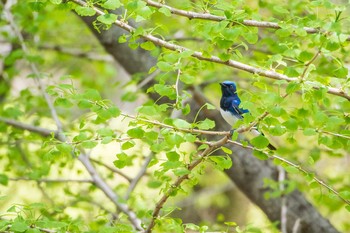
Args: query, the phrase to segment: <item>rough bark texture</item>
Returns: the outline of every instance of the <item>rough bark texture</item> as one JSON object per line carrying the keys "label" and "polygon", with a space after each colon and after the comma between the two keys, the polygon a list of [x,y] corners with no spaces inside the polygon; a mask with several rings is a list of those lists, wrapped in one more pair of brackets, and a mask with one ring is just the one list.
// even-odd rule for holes
{"label": "rough bark texture", "polygon": [[[233,163],[233,167],[225,171],[229,177],[252,202],[259,206],[272,222],[280,221],[280,215],[282,202],[281,198],[277,198],[268,200],[264,199],[264,192],[268,190],[263,187],[263,179],[267,178],[277,180],[278,175],[278,171],[277,167],[273,165],[271,161],[263,161],[259,160],[253,156],[250,150],[235,146],[229,145],[233,152],[231,156]],[[110,53],[131,75],[140,72],[147,72],[149,68],[155,64],[156,59],[150,56],[148,52],[140,49],[133,50],[129,48],[127,44],[118,44],[118,37],[124,33],[122,29],[112,26],[108,31],[96,32],[91,23],[95,19],[90,17],[84,17],[83,20],[91,29],[108,53]],[[285,196],[288,209],[287,216],[287,232],[293,232],[293,227],[298,218],[301,222],[297,232],[306,233],[319,233],[323,232],[332,233],[339,232],[330,223],[327,219],[321,216],[317,209],[314,208],[298,190],[297,190]],[[202,118],[203,115],[216,121],[218,130],[226,130],[230,128],[222,119],[219,112],[211,111],[202,111]],[[196,113],[200,106],[205,102],[205,98],[193,89],[194,96],[190,103],[192,108],[192,112]],[[212,137],[208,137],[208,140],[216,140]]]}

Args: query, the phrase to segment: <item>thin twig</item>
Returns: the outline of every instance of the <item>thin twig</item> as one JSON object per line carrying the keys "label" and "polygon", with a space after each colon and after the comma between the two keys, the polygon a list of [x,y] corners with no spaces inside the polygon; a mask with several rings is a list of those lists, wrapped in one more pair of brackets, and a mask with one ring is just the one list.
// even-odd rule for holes
{"label": "thin twig", "polygon": [[179,99],[179,84],[181,72],[180,65],[181,59],[180,57],[177,63],[177,64],[179,67],[177,71],[176,84],[175,82],[176,98],[175,105],[177,106]]}
{"label": "thin twig", "polygon": [[144,122],[159,126],[166,128],[173,129],[174,131],[178,130],[178,131],[196,134],[196,133],[200,134],[211,135],[220,135],[225,136],[223,135],[228,135],[231,133],[228,131],[210,131],[195,129],[189,129],[179,128],[169,125],[165,124],[155,120],[149,120],[126,114],[122,113],[121,115],[125,117],[126,117],[137,120],[141,122]]}
{"label": "thin twig", "polygon": [[299,231],[300,224],[301,220],[299,217],[294,224],[293,226],[293,230],[292,233],[298,233]]}
{"label": "thin twig", "polygon": [[106,168],[114,173],[115,173],[121,176],[127,180],[129,182],[133,181],[132,180],[132,178],[131,178],[122,172],[117,169],[115,169],[115,168],[104,163],[96,159],[92,158],[89,159],[94,163],[98,164]]}
{"label": "thin twig", "polygon": [[[275,159],[286,164],[291,166],[295,168],[301,172],[305,174],[310,174],[310,173],[299,165],[295,164],[292,162],[288,160],[277,155],[271,155],[267,152],[263,150],[258,149],[248,145],[246,146],[238,142],[231,140],[226,141],[231,144],[238,145],[238,146],[252,150],[260,151],[260,152],[264,153],[267,157],[271,159]],[[315,176],[312,179],[320,185],[324,187],[328,190],[333,193],[341,200],[345,203],[349,205],[350,205],[350,200],[348,200],[341,196],[337,190],[336,192],[336,190],[325,183],[320,179]]]}
{"label": "thin twig", "polygon": [[[218,16],[207,13],[200,13],[189,11],[178,9],[167,5],[160,2],[156,2],[151,0],[144,0],[147,4],[147,5],[158,8],[166,8],[173,14],[186,17],[189,19],[198,19],[214,21],[221,22],[219,21],[230,20],[223,16]],[[281,29],[281,27],[278,23],[265,21],[248,20],[245,20],[238,22],[233,21],[232,23],[241,24],[247,26],[262,28]],[[321,30],[314,28],[307,27],[303,27],[304,30],[309,34],[313,34],[322,32]],[[346,40],[350,42],[350,36],[348,36]],[[323,32],[323,33],[328,34],[327,32]]]}
{"label": "thin twig", "polygon": [[[146,233],[150,233],[155,225],[155,220],[158,218],[160,210],[162,209],[165,203],[174,191],[181,185],[183,181],[187,180],[189,178],[189,174],[187,174],[177,178],[177,180],[167,189],[165,193],[161,198],[156,204],[153,212],[151,221],[145,232]],[[214,142],[209,142],[208,144],[209,146],[200,154],[198,159],[197,159],[187,166],[187,170],[191,171],[216,149],[224,145],[229,140],[229,136],[224,137],[218,141]]]}
{"label": "thin twig", "polygon": [[138,173],[135,177],[131,182],[129,186],[127,191],[126,192],[125,199],[127,200],[129,199],[132,192],[134,190],[138,183],[145,174],[147,170],[147,168],[153,157],[154,156],[152,152],[145,160],[141,168]]}
{"label": "thin twig", "polygon": [[[150,41],[156,45],[169,49],[169,50],[181,52],[188,51],[192,52],[192,57],[202,60],[216,63],[225,65],[254,74],[277,80],[284,80],[288,82],[299,82],[299,77],[290,77],[276,72],[271,70],[267,70],[255,67],[234,60],[222,61],[219,57],[215,56],[205,56],[200,52],[191,50],[191,49],[171,43],[154,36],[150,34],[146,34],[139,36],[146,40]],[[326,88],[328,93],[342,97],[350,100],[350,95],[346,93],[341,89],[335,88],[309,81],[305,81],[304,83],[311,86],[315,89]],[[127,23],[120,20],[115,20],[114,24],[130,33],[136,32],[136,28],[132,27]],[[70,0],[82,6],[91,7],[85,1],[81,0]],[[105,12],[96,7],[92,6],[92,7],[98,15],[105,15]]]}

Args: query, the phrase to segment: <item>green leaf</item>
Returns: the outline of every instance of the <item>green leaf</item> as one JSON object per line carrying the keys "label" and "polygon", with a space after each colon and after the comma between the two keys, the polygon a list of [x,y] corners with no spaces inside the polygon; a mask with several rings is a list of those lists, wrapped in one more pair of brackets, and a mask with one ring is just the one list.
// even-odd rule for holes
{"label": "green leaf", "polygon": [[160,95],[162,96],[166,96],[173,100],[174,99],[176,99],[176,92],[175,88],[169,85],[157,84],[156,84],[153,86],[155,91]]}
{"label": "green leaf", "polygon": [[293,166],[292,166],[286,165],[288,166],[284,166],[284,169],[289,173],[299,173],[299,169]]}
{"label": "green leaf", "polygon": [[109,136],[105,137],[104,136],[101,142],[101,144],[107,144],[111,142],[112,140],[113,142],[113,137]]}
{"label": "green leaf", "polygon": [[296,131],[298,128],[298,123],[295,119],[291,118],[289,120],[285,121],[282,125],[286,127],[288,130],[292,131]]}
{"label": "green leaf", "polygon": [[333,74],[337,77],[342,78],[346,78],[348,74],[348,68],[344,67],[341,67],[333,71]]}
{"label": "green leaf", "polygon": [[108,128],[100,128],[102,129],[98,129],[97,132],[100,136],[104,137],[105,136],[112,136],[114,135],[114,131],[112,129]]}
{"label": "green leaf", "polygon": [[150,180],[147,184],[148,187],[151,188],[155,189],[160,187],[163,183],[163,182],[156,180]]}
{"label": "green leaf", "polygon": [[110,13],[106,13],[108,14],[101,15],[97,17],[97,20],[101,22],[102,23],[109,25],[113,23],[117,20],[118,16],[114,14]]}
{"label": "green leaf", "polygon": [[165,141],[167,142],[168,146],[171,146],[176,145],[177,147],[181,146],[179,145],[184,142],[184,138],[176,133],[172,133],[165,136]]}
{"label": "green leaf", "polygon": [[290,94],[299,90],[300,90],[301,86],[299,83],[296,83],[292,82],[290,83],[289,83],[286,89],[286,91],[289,95]]}
{"label": "green leaf", "polygon": [[177,118],[173,120],[173,125],[177,128],[187,129],[191,128],[192,125],[186,121],[181,119],[177,119]]}
{"label": "green leaf", "polygon": [[170,10],[166,7],[161,7],[159,10],[159,12],[163,13],[165,16],[170,17],[172,15]]}
{"label": "green leaf", "polygon": [[145,132],[145,136],[144,134],[145,138],[147,138],[148,140],[152,140],[153,141],[158,139],[159,133],[154,131],[148,131],[150,132]]}
{"label": "green leaf", "polygon": [[253,32],[251,32],[246,34],[245,33],[244,37],[249,44],[253,44],[257,43],[258,39],[258,34]]}
{"label": "green leaf", "polygon": [[56,145],[56,147],[60,152],[69,154],[70,153],[74,150],[73,149],[72,145],[66,143],[63,143]]}
{"label": "green leaf", "polygon": [[14,221],[10,229],[15,232],[25,232],[29,227],[24,222],[18,221]]}
{"label": "green leaf", "polygon": [[142,107],[138,108],[138,112],[141,114],[147,115],[150,116],[155,116],[159,114],[155,106],[140,106]]}
{"label": "green leaf", "polygon": [[273,8],[274,11],[281,14],[285,15],[289,15],[290,14],[288,10],[287,10],[283,7],[280,5],[275,5]]}
{"label": "green leaf", "polygon": [[221,170],[223,170],[231,168],[232,164],[232,161],[230,157],[228,156],[210,156],[209,159],[214,162],[216,163],[217,167]]}
{"label": "green leaf", "polygon": [[345,208],[349,213],[350,211],[350,205],[346,205]]}
{"label": "green leaf", "polygon": [[269,158],[267,154],[263,152],[256,150],[254,150],[253,153],[254,156],[261,160],[267,160]]}
{"label": "green leaf", "polygon": [[340,46],[338,42],[333,42],[331,41],[327,43],[325,47],[326,49],[330,51],[334,51],[340,48]]}
{"label": "green leaf", "polygon": [[189,133],[187,134],[186,135],[185,133],[184,138],[186,142],[191,142],[192,143],[196,141],[196,136],[193,135]]}
{"label": "green leaf", "polygon": [[168,171],[166,170],[176,169],[182,166],[182,162],[178,161],[167,161],[161,164],[161,165],[164,169],[164,170]]}
{"label": "green leaf", "polygon": [[166,153],[166,157],[167,157],[169,161],[179,161],[180,157],[180,156],[177,152],[173,151],[169,151],[171,152]]}
{"label": "green leaf", "polygon": [[147,41],[143,43],[139,46],[142,48],[148,51],[154,50],[156,47],[151,41]]}
{"label": "green leaf", "polygon": [[[320,186],[317,182],[313,181],[310,183],[309,182],[308,188],[313,189],[321,187]],[[296,173],[295,171],[294,173]]]}
{"label": "green leaf", "polygon": [[135,143],[132,141],[126,141],[126,142],[122,144],[122,149],[125,150],[129,149],[135,146]]}
{"label": "green leaf", "polygon": [[83,16],[92,16],[96,14],[95,10],[89,7],[86,7],[78,6],[75,8],[75,12],[76,11],[78,15]]}
{"label": "green leaf", "polygon": [[197,124],[198,129],[204,130],[208,130],[214,128],[215,126],[215,122],[209,119],[205,119],[204,121],[201,121],[198,123]]}
{"label": "green leaf", "polygon": [[50,2],[54,4],[58,4],[62,3],[62,0],[50,0]]}
{"label": "green leaf", "polygon": [[224,153],[228,154],[232,154],[232,150],[226,147],[222,146],[221,149],[222,149]]}
{"label": "green leaf", "polygon": [[111,106],[113,107],[109,107],[107,110],[111,115],[113,117],[118,117],[121,113],[120,109],[115,106]]}
{"label": "green leaf", "polygon": [[60,97],[55,100],[55,105],[58,106],[66,108],[69,108],[73,106],[73,103],[67,98],[62,98]]}
{"label": "green leaf", "polygon": [[81,146],[86,149],[91,149],[97,146],[98,144],[97,142],[93,141],[85,141],[81,143]]}
{"label": "green leaf", "polygon": [[121,5],[120,1],[118,0],[107,0],[106,2],[102,4],[102,8],[103,7],[107,9],[114,10],[120,7]]}
{"label": "green leaf", "polygon": [[177,176],[182,176],[187,175],[191,173],[187,168],[181,167],[183,168],[179,168],[173,171],[173,173]]}
{"label": "green leaf", "polygon": [[135,138],[142,138],[144,135],[145,131],[140,127],[136,127],[136,128],[131,129],[127,131],[127,133],[130,137]]}
{"label": "green leaf", "polygon": [[299,55],[298,58],[300,61],[305,62],[306,62],[312,59],[314,55],[311,53],[306,51],[302,51]]}
{"label": "green leaf", "polygon": [[183,83],[188,84],[188,85],[193,84],[196,79],[194,76],[186,74],[182,74],[181,76],[180,74],[180,79]]}
{"label": "green leaf", "polygon": [[83,97],[84,97],[89,100],[94,101],[98,101],[102,99],[98,91],[94,89],[88,89],[88,90],[84,92]]}
{"label": "green leaf", "polygon": [[255,147],[259,149],[261,149],[265,148],[269,145],[269,141],[265,136],[261,135],[260,135],[256,137],[251,140],[251,144]]}
{"label": "green leaf", "polygon": [[289,37],[292,33],[293,32],[289,29],[285,29],[281,28],[282,29],[279,29],[275,31],[276,35],[278,35],[278,36],[283,38],[284,37]]}
{"label": "green leaf", "polygon": [[91,108],[93,105],[89,100],[83,99],[78,102],[78,107],[84,109]]}
{"label": "green leaf", "polygon": [[303,130],[303,134],[306,136],[309,136],[316,135],[316,130],[312,128],[307,128]]}
{"label": "green leaf", "polygon": [[0,174],[0,184],[4,185],[5,186],[9,185],[8,184],[8,177],[6,175],[2,174]]}
{"label": "green leaf", "polygon": [[174,70],[174,65],[168,63],[163,61],[161,61],[157,63],[158,68],[162,71],[167,72]]}
{"label": "green leaf", "polygon": [[113,163],[115,166],[116,167],[120,169],[124,168],[126,166],[126,162],[121,160],[115,160]]}

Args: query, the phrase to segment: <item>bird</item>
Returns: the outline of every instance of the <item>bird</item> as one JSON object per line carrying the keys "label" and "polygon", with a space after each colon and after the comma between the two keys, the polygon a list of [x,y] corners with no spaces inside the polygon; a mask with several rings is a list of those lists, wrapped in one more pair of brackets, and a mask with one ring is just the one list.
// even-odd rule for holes
{"label": "bird", "polygon": [[[231,81],[225,81],[220,83],[222,95],[220,101],[220,112],[225,121],[232,126],[239,120],[243,119],[244,115],[245,114],[250,113],[248,109],[241,108],[240,105],[241,101],[237,93],[237,88],[235,82]],[[258,128],[252,127],[249,132],[244,135],[247,137],[255,137],[263,134],[256,129]],[[276,149],[273,145],[269,144],[268,148],[272,150],[276,150]]]}

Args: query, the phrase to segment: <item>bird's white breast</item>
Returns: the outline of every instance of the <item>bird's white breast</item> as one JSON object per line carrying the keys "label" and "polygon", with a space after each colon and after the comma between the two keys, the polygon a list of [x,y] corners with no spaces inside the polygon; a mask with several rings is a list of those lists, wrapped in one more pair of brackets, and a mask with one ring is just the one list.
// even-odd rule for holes
{"label": "bird's white breast", "polygon": [[220,112],[222,116],[225,120],[228,123],[232,126],[237,122],[238,118],[233,115],[233,114],[228,111],[224,111],[224,110],[220,108]]}
{"label": "bird's white breast", "polygon": [[[238,118],[236,117],[228,111],[224,111],[224,110],[220,108],[220,112],[222,116],[225,120],[228,123],[232,126],[237,122]],[[245,138],[248,138],[246,139],[250,140],[255,137],[260,135],[261,133],[255,128],[251,128],[249,132],[245,132],[243,133]]]}

